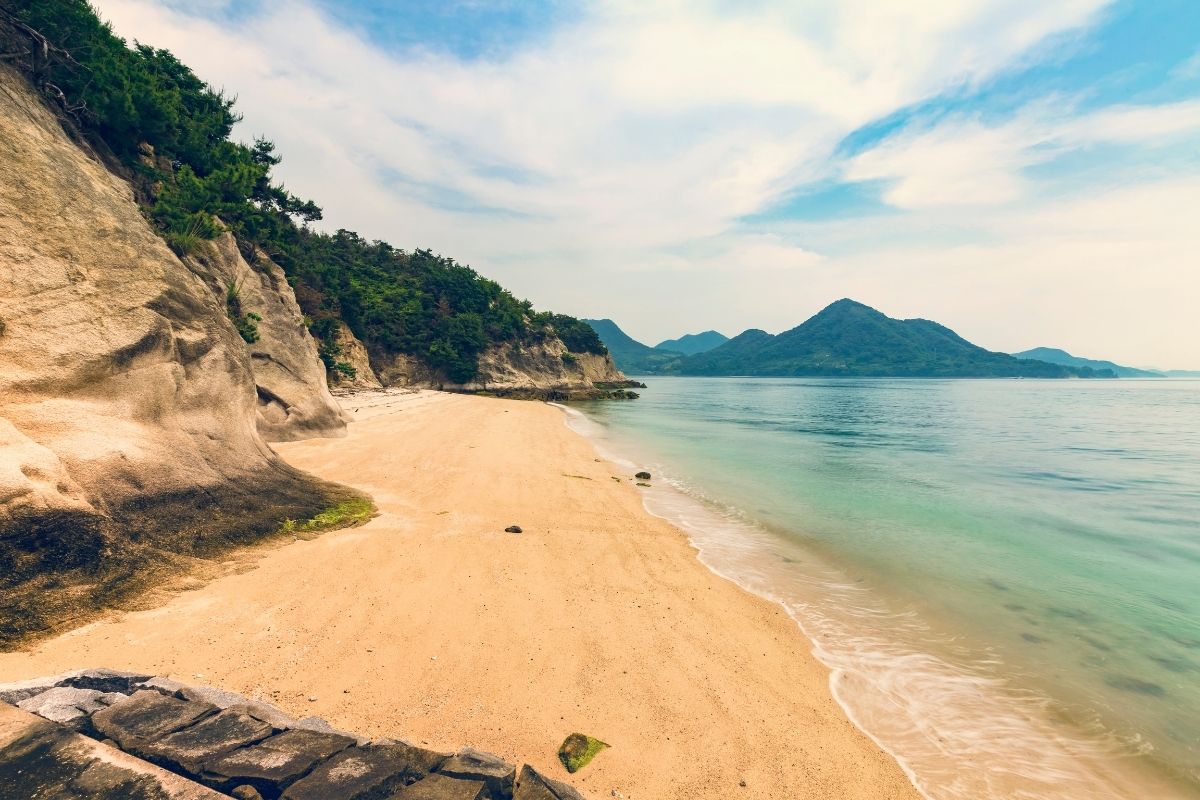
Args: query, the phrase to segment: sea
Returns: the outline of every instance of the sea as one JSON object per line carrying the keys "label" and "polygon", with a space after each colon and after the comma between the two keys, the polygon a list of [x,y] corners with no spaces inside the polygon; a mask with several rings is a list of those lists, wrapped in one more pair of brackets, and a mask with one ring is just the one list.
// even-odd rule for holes
{"label": "sea", "polygon": [[646,508],[684,529],[707,567],[782,605],[813,642],[813,654],[830,669],[830,689],[855,724],[897,759],[924,796],[938,800],[1200,798],[1200,380],[994,380],[651,377],[637,401],[577,403],[566,409],[567,422],[627,470],[653,473],[643,491]]}

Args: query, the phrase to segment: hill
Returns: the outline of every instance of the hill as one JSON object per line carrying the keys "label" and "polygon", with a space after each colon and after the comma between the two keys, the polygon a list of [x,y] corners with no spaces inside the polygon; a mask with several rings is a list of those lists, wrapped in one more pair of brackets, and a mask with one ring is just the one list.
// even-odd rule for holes
{"label": "hill", "polygon": [[618,369],[627,374],[656,374],[670,371],[672,365],[678,362],[684,357],[682,353],[668,351],[648,346],[630,337],[612,319],[585,319],[584,322],[591,326],[611,355]]}
{"label": "hill", "polygon": [[939,323],[921,319],[896,320],[851,299],[836,301],[798,327],[775,336],[753,329],[710,351],[687,357],[672,367],[675,372],[686,375],[841,376],[902,377],[1113,377],[1113,373],[1046,363],[989,351],[970,343]]}
{"label": "hill", "polygon": [[691,355],[709,351],[727,342],[729,338],[714,330],[709,330],[696,334],[687,334],[677,339],[669,339],[655,345],[654,349]]}
{"label": "hill", "polygon": [[1040,347],[1014,354],[1015,358],[1040,360],[1049,363],[1075,367],[1084,367],[1099,371],[1108,370],[1118,377],[1142,378],[1165,377],[1162,373],[1118,365],[1111,361],[1091,359],[1074,356],[1061,349],[1044,347]]}

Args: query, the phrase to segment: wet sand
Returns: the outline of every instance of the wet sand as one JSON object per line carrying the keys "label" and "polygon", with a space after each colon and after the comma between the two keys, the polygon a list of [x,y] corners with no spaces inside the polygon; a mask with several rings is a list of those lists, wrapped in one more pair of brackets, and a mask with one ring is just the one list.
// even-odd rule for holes
{"label": "wet sand", "polygon": [[[421,392],[360,394],[342,400],[355,419],[348,437],[276,445],[288,462],[325,478],[360,488],[374,497],[381,514],[365,526],[239,554],[233,573],[175,595],[153,610],[124,613],[40,643],[30,651],[0,654],[0,682],[98,665],[150,671],[268,699],[297,715],[321,715],[337,727],[375,736],[397,736],[445,750],[472,744],[575,784],[588,798],[918,798],[897,763],[851,724],[829,693],[827,670],[811,656],[812,646],[782,609],[709,572],[679,530],[646,512],[632,477],[597,457],[589,442],[565,427],[561,410],[544,404]],[[561,740],[575,730],[610,743],[589,767],[569,777],[554,755]]]}

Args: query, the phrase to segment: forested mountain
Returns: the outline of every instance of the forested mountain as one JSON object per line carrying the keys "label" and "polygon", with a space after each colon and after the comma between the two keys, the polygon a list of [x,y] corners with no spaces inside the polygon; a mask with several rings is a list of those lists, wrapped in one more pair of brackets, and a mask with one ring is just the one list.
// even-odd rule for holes
{"label": "forested mountain", "polygon": [[1108,370],[1118,377],[1142,378],[1151,377],[1165,377],[1162,373],[1118,365],[1111,361],[1091,359],[1073,356],[1065,351],[1057,348],[1038,347],[1027,351],[1012,354],[1018,359],[1032,359],[1071,367],[1090,368],[1097,371]]}
{"label": "forested mountain", "polygon": [[696,334],[687,334],[676,339],[669,339],[655,345],[655,349],[691,355],[708,351],[728,341],[729,338],[714,330],[709,330]]}
{"label": "forested mountain", "polygon": [[683,353],[666,351],[648,346],[630,337],[612,319],[583,319],[595,332],[611,354],[618,368],[627,374],[653,374],[671,371],[671,366],[683,358]]}
{"label": "forested mountain", "polygon": [[572,353],[605,354],[603,344],[587,326],[570,317],[537,312],[525,301],[452,259],[423,250],[404,250],[342,230],[327,235],[308,227],[323,216],[316,203],[295,196],[272,178],[272,169],[280,160],[271,142],[261,139],[247,145],[230,138],[238,119],[233,98],[208,86],[168,51],[140,44],[128,47],[85,0],[0,0],[0,20],[41,43],[29,57],[12,60],[110,168],[128,179],[145,214],[178,255],[196,254],[228,230],[250,263],[265,256],[283,268],[329,369],[341,367],[335,320],[341,320],[372,352],[412,355],[454,383],[464,384],[476,375],[480,355],[488,346],[536,344],[558,336]]}
{"label": "forested mountain", "polygon": [[896,320],[851,299],[836,301],[798,327],[775,336],[756,330],[748,331],[710,351],[685,358],[672,368],[677,374],[700,375],[939,377],[1036,377],[1109,376],[1113,374],[1017,358],[979,348],[938,323],[922,319]]}

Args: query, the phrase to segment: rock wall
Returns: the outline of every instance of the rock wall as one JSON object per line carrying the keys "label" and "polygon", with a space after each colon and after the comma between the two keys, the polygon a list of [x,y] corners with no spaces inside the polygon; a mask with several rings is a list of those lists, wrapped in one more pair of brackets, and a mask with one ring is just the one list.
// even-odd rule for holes
{"label": "rock wall", "polygon": [[504,396],[546,399],[579,399],[608,396],[620,388],[638,385],[618,370],[609,355],[581,354],[569,353],[562,341],[556,338],[549,338],[539,342],[518,347],[508,343],[490,347],[479,357],[479,374],[470,382],[461,384],[450,381],[414,357],[407,355],[373,354],[372,363],[376,365],[379,379],[386,386],[407,386],[477,393],[490,393]]}
{"label": "rock wall", "polygon": [[280,267],[259,252],[253,267],[244,259],[233,236],[227,233],[185,258],[185,264],[204,279],[220,302],[225,305],[230,286],[236,288],[241,312],[257,314],[261,319],[252,322],[258,333],[258,340],[244,344],[250,356],[257,397],[256,423],[259,433],[268,441],[290,441],[321,436],[344,436],[346,417],[330,393],[323,364],[319,359],[316,343],[307,330],[293,291]]}
{"label": "rock wall", "polygon": [[147,565],[257,537],[274,529],[281,518],[306,519],[346,492],[287,467],[257,432],[258,396],[251,356],[211,286],[179,260],[147,225],[127,186],[77,146],[21,76],[0,64],[0,645],[102,603],[148,577]]}
{"label": "rock wall", "polygon": [[356,338],[345,323],[338,320],[335,329],[335,342],[341,351],[337,359],[350,365],[356,371],[352,378],[335,371],[333,378],[337,389],[346,390],[381,389],[382,385],[375,373],[369,359],[368,351],[361,341]]}
{"label": "rock wall", "polygon": [[[105,669],[94,669],[0,686],[0,796],[6,787],[24,797],[86,797],[96,800],[187,799],[233,797],[269,800],[360,800],[385,797],[400,800],[584,800],[571,786],[545,777],[528,765],[520,769],[496,756],[467,747],[455,753],[439,753],[395,739],[368,740],[335,730],[319,717],[293,718],[274,706],[212,687],[188,686],[167,678]],[[156,791],[133,792],[131,784],[149,783]],[[100,749],[94,740],[103,740],[108,747]]]}

